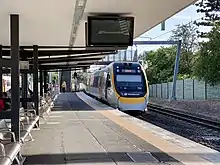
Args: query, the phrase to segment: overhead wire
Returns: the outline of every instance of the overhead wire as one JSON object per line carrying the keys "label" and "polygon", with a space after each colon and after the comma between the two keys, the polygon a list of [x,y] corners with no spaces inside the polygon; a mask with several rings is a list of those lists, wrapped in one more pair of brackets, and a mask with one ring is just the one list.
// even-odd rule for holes
{"label": "overhead wire", "polygon": [[[178,28],[173,28],[173,29],[164,33],[154,37],[149,37],[151,41],[152,40],[153,40],[160,37],[172,32]],[[189,22],[185,24],[182,25],[187,25],[191,24],[191,23],[202,19],[204,17],[200,17],[200,18],[193,20],[192,20]]]}

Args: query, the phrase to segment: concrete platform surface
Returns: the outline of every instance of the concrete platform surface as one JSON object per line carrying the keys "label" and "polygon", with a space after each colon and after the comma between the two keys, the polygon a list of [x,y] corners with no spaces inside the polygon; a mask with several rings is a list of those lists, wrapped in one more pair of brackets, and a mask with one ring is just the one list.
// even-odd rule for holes
{"label": "concrete platform surface", "polygon": [[[55,107],[50,116],[47,120],[46,123],[41,125],[41,129],[32,133],[35,141],[26,144],[23,148],[22,152],[27,158],[25,164],[72,164],[76,165],[87,164],[123,165],[138,164],[142,165],[149,164],[168,164],[166,163],[161,163],[159,158],[163,158],[169,161],[178,162],[160,152],[156,153],[148,152],[148,148],[153,148],[158,151],[156,148],[129,132],[119,126],[101,114],[100,111],[94,111],[94,108],[90,108],[86,112],[83,104],[75,110],[72,101],[76,96],[75,94],[61,95],[58,96]],[[65,111],[60,111],[59,103],[61,100],[65,100],[66,104],[61,106],[65,106]],[[81,112],[79,108],[83,108]],[[130,140],[127,136],[131,136]]]}
{"label": "concrete platform surface", "polygon": [[[217,151],[207,147],[185,138],[168,131],[152,124],[128,115],[122,112],[117,110],[112,109],[109,111],[102,111],[101,113],[122,127],[128,130],[137,136],[155,146],[162,151],[166,153],[176,159],[185,164],[196,164],[194,165],[201,164],[220,164],[220,153]],[[77,96],[92,107],[94,108],[98,108],[99,102],[89,97],[83,93],[77,93]]]}
{"label": "concrete platform surface", "polygon": [[[35,141],[25,144],[22,152],[27,158],[25,164],[49,164],[88,165],[93,164],[114,165],[131,165],[135,164],[140,165],[156,164],[163,165],[178,165],[183,164],[204,165],[219,164],[219,153],[201,145],[194,143],[160,128],[125,114],[112,108],[108,107],[81,92],[79,93],[72,93],[60,94],[55,102],[55,106],[46,122],[40,126],[40,130],[33,131],[33,135]],[[203,151],[198,152],[199,148]]]}

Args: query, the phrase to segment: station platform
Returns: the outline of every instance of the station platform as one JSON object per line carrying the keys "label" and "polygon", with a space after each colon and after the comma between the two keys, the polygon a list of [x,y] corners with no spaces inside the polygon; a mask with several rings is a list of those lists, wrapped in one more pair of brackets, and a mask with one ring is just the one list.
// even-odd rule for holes
{"label": "station platform", "polygon": [[151,124],[114,109],[99,102],[88,96],[82,92],[59,94],[54,103],[54,107],[45,121],[41,120],[40,130],[33,131],[33,135],[34,141],[25,144],[22,150],[22,154],[27,158],[24,164],[32,165],[33,164],[51,164],[84,165],[96,164],[111,165],[131,165],[135,164],[142,165],[154,164],[165,165],[169,164],[173,165],[186,164],[205,165],[220,164],[220,154],[216,151],[169,132]]}

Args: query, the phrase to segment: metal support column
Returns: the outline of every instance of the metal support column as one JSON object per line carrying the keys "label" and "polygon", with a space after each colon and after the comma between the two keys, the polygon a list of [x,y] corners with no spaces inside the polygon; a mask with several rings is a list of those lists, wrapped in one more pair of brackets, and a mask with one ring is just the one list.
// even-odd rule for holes
{"label": "metal support column", "polygon": [[[24,98],[27,98],[28,90],[28,80],[27,76],[28,78],[27,73],[23,73],[22,76],[22,97]],[[22,102],[22,105],[24,109],[27,109],[27,103],[26,99],[24,99],[26,100]]]}
{"label": "metal support column", "polygon": [[20,117],[19,113],[20,101],[20,97],[19,78],[20,71],[19,66],[19,15],[13,14],[11,15],[10,16],[10,30],[11,48],[11,61],[13,65],[11,67],[11,108],[12,112],[11,115],[12,130],[15,134],[15,137],[18,142],[20,139]]}
{"label": "metal support column", "polygon": [[43,78],[44,84],[43,82],[44,86],[44,94],[46,94],[47,90],[47,84],[46,86],[47,82],[47,73],[45,69],[44,71],[43,74],[44,72]]}
{"label": "metal support column", "polygon": [[86,69],[88,68],[84,67],[83,68],[83,72],[86,73],[88,71]]}
{"label": "metal support column", "polygon": [[124,57],[123,61],[127,61],[127,50],[125,50],[124,53]]}
{"label": "metal support column", "polygon": [[52,81],[52,72],[49,72],[49,83],[53,82]]}
{"label": "metal support column", "polygon": [[41,68],[40,71],[40,96],[43,96],[43,72]]}
{"label": "metal support column", "polygon": [[181,42],[182,44],[181,40],[179,40],[177,46],[177,52],[175,62],[174,71],[173,80],[172,91],[170,100],[176,100],[176,85],[177,77],[179,69],[179,64],[181,52]]}
{"label": "metal support column", "polygon": [[135,62],[139,61],[138,60],[138,55],[137,48],[134,53],[133,59],[131,59]]}
{"label": "metal support column", "polygon": [[33,89],[34,97],[34,101],[35,109],[38,116],[39,114],[39,102],[38,87],[38,47],[37,45],[33,45],[33,70],[34,68],[33,77]]}
{"label": "metal support column", "polygon": [[[2,77],[3,79],[2,74],[2,67],[0,67],[0,93],[2,93],[3,84],[2,83]],[[0,58],[2,58],[2,45],[0,45]]]}
{"label": "metal support column", "polygon": [[113,54],[113,60],[114,62],[116,58],[114,57],[118,54]]}
{"label": "metal support column", "polygon": [[60,82],[60,71],[58,69],[57,74],[58,72],[57,82],[55,83],[59,84]]}

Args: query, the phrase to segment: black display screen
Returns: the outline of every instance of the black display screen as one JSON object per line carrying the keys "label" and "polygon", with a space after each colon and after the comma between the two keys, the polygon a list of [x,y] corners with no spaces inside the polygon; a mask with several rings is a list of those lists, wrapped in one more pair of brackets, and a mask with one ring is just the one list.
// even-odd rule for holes
{"label": "black display screen", "polygon": [[88,41],[87,41],[89,46],[132,46],[133,44],[133,39],[134,21],[134,17],[108,17],[98,16],[92,17],[94,16],[89,16],[88,18],[87,29]]}

